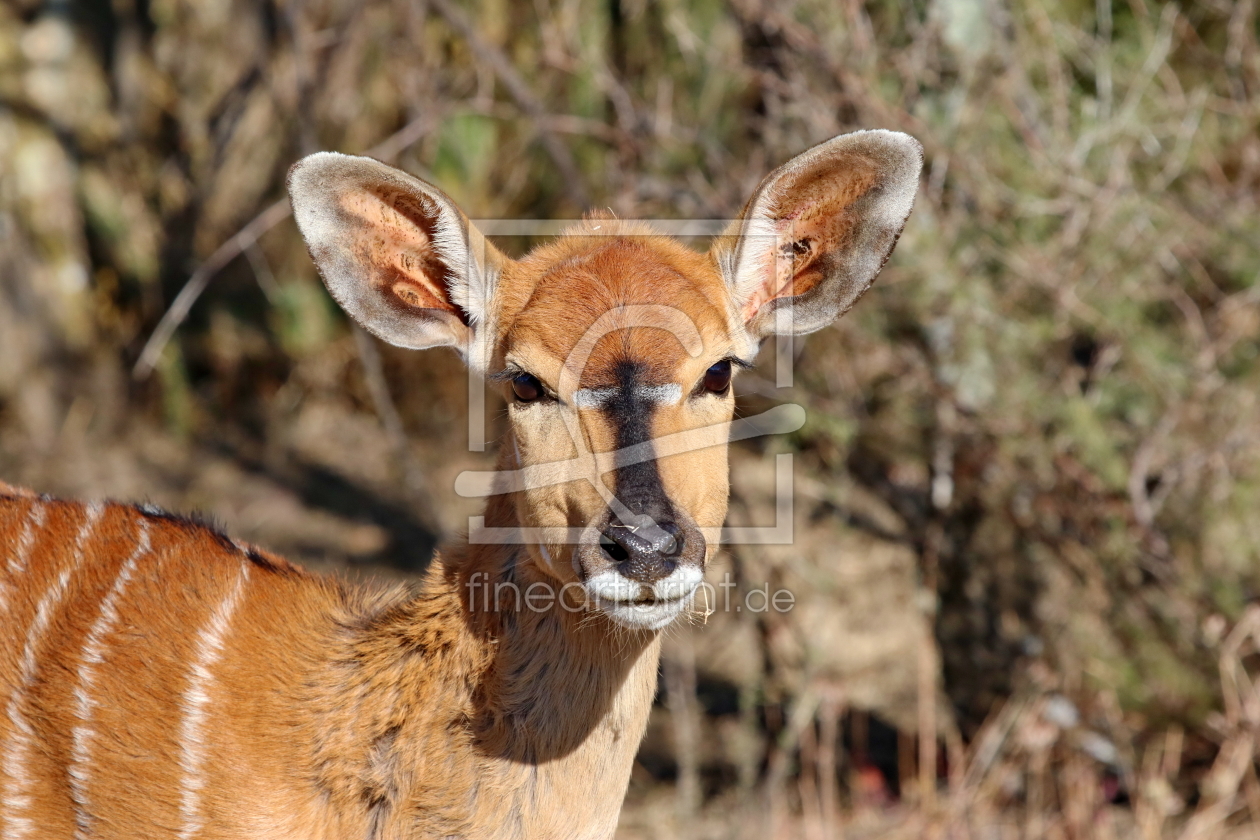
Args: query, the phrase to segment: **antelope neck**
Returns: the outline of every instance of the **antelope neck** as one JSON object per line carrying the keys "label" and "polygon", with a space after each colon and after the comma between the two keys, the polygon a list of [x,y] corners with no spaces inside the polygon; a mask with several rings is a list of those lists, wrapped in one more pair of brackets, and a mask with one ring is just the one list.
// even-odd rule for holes
{"label": "antelope neck", "polygon": [[[514,598],[532,584],[551,580],[528,560],[526,551],[504,552],[499,545],[463,545],[435,559],[416,595],[382,611],[345,635],[344,652],[330,666],[344,675],[340,689],[324,697],[315,727],[317,743],[332,756],[353,741],[357,762],[321,780],[333,800],[368,802],[380,826],[404,825],[408,813],[423,808],[461,837],[603,836],[590,830],[602,825],[611,835],[655,692],[660,634],[615,627],[603,614],[550,609],[536,612]],[[486,521],[509,528],[517,520],[509,497],[491,498]],[[583,793],[574,797],[574,780],[582,780]],[[317,750],[317,767],[337,763],[323,761]],[[364,791],[364,778],[378,781]]]}

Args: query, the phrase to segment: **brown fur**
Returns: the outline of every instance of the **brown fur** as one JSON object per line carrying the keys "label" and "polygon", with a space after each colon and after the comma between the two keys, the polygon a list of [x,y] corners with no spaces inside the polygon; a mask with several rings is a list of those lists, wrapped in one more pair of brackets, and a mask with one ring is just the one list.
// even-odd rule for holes
{"label": "brown fur", "polygon": [[[612,639],[612,627],[590,626],[578,634],[579,615],[470,611],[464,582],[473,570],[490,570],[498,581],[516,574],[496,547],[467,548],[453,561],[440,558],[419,588],[378,593],[357,591],[227,543],[204,526],[109,503],[75,563],[75,540],[86,519],[86,505],[7,494],[0,498],[0,545],[15,546],[35,504],[48,508],[31,546],[32,563],[24,575],[0,566],[7,643],[0,647],[0,709],[17,700],[35,735],[25,764],[37,837],[72,837],[76,811],[69,780],[84,641],[144,522],[153,548],[116,605],[124,619],[111,634],[95,681],[94,738],[88,801],[92,837],[175,837],[182,823],[180,699],[186,691],[196,632],[246,565],[251,575],[224,642],[206,725],[203,837],[579,837],[582,825],[612,824],[651,699],[657,641],[650,637]],[[66,568],[74,569],[55,619],[37,639],[38,681],[23,680],[20,660],[40,602]],[[609,785],[598,770],[620,753],[626,766]],[[0,744],[14,734],[8,715],[0,718]],[[0,807],[0,830],[12,816]]]}
{"label": "brown fur", "polygon": [[620,420],[603,407],[576,402],[577,390],[624,389],[629,365],[652,406],[634,417],[646,439],[709,427],[702,445],[656,458],[660,487],[689,538],[676,563],[699,572],[716,546],[729,491],[723,422],[732,418],[733,397],[704,389],[705,371],[726,357],[752,358],[770,308],[799,293],[820,313],[845,308],[873,279],[907,215],[918,171],[917,144],[903,136],[877,132],[836,138],[771,174],[746,213],[796,225],[809,243],[787,282],[775,262],[781,241],[744,250],[732,234],[704,256],[640,227],[599,215],[519,261],[510,261],[485,243],[441,191],[373,161],[318,154],[296,166],[289,181],[298,221],[333,295],[376,334],[406,346],[455,345],[479,370],[527,370],[556,400],[509,402],[509,431],[497,465],[505,474],[593,453],[568,480],[500,492],[487,502],[488,528],[580,529],[583,540],[530,538],[519,544],[463,544],[442,553],[415,587],[376,591],[310,575],[279,557],[234,542],[211,527],[144,506],[61,502],[0,484],[0,838],[268,838],[272,840],[572,839],[611,837],[655,690],[660,631],[614,620],[606,607],[522,609],[513,594],[539,584],[583,584],[616,566],[587,532],[608,522]]}

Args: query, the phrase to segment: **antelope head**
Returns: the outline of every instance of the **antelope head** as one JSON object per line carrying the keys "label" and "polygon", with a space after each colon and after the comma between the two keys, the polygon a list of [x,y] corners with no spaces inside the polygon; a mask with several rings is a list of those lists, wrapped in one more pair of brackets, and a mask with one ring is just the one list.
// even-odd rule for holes
{"label": "antelope head", "polygon": [[442,190],[371,159],[322,152],[302,160],[289,174],[296,219],[331,294],[354,319],[386,342],[409,348],[454,347],[473,368],[504,390],[510,425],[500,455],[498,492],[510,498],[510,523],[522,536],[518,564],[565,591],[576,585],[588,604],[622,626],[657,630],[686,610],[718,541],[728,502],[727,432],[735,408],[731,381],[738,370],[752,365],[762,340],[774,333],[808,334],[825,326],[849,309],[871,284],[891,252],[910,212],[921,167],[920,144],[902,133],[868,130],[837,137],[801,154],[770,174],[708,253],[699,253],[642,225],[595,214],[519,260],[509,259],[484,238]]}

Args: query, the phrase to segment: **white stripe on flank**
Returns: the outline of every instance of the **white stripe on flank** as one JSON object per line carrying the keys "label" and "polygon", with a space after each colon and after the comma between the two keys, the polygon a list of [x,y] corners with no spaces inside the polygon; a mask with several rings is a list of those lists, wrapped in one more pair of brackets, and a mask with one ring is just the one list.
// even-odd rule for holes
{"label": "white stripe on flank", "polygon": [[[662,385],[641,385],[633,388],[633,395],[643,401],[660,404],[676,404],[682,399],[682,387],[675,382]],[[610,388],[581,389],[574,392],[572,399],[574,406],[578,408],[599,408],[616,396],[620,389],[609,387]]]}
{"label": "white stripe on flank", "polygon": [[9,559],[8,568],[12,574],[18,574],[25,571],[28,558],[34,543],[36,529],[42,527],[47,514],[47,504],[36,498],[32,503],[27,515],[22,534],[18,539],[14,555]]}
{"label": "white stripe on flank", "polygon": [[[14,552],[6,564],[7,577],[11,580],[26,570],[27,560],[34,544],[36,531],[42,526],[47,514],[47,505],[39,499],[34,499],[27,513],[21,534],[16,542]],[[4,580],[0,580],[0,615],[6,614],[8,608],[9,593],[11,588]]]}
{"label": "white stripe on flank", "polygon": [[76,838],[86,840],[92,836],[91,825],[93,818],[87,789],[92,758],[92,740],[95,735],[92,724],[95,708],[100,704],[93,696],[98,666],[104,661],[105,639],[119,623],[117,603],[128,584],[140,559],[150,552],[149,522],[146,518],[137,517],[138,542],[135,550],[122,566],[114,583],[102,602],[99,616],[87,635],[81,664],[78,673],[78,683],[74,692],[78,724],[73,728],[71,759],[69,778],[76,819]]}
{"label": "white stripe on flank", "polygon": [[205,824],[201,809],[201,793],[206,781],[202,773],[206,750],[202,738],[210,698],[208,693],[213,681],[211,670],[221,655],[225,635],[238,603],[249,574],[248,562],[243,565],[232,590],[216,609],[200,634],[188,687],[183,696],[184,717],[180,727],[181,765],[184,776],[181,793],[180,810],[184,823],[178,836],[179,840],[190,840],[199,833]]}
{"label": "white stripe on flank", "polygon": [[6,710],[11,730],[3,748],[3,765],[8,785],[0,801],[0,812],[5,813],[9,820],[2,836],[4,840],[19,840],[29,835],[34,827],[33,821],[26,815],[31,803],[29,788],[33,780],[26,772],[26,765],[35,737],[35,731],[21,710],[22,702],[34,683],[38,667],[37,652],[39,643],[47,631],[54,612],[64,597],[72,574],[82,562],[86,543],[105,510],[104,505],[93,503],[86,506],[86,516],[76,538],[73,556],[41,599],[27,637],[20,664],[18,679]]}

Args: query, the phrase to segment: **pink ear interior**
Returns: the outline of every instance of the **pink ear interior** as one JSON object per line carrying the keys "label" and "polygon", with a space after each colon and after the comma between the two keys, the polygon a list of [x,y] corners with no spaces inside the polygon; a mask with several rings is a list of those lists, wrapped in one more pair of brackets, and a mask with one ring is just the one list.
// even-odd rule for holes
{"label": "pink ear interior", "polygon": [[745,321],[750,321],[764,304],[777,298],[798,296],[808,293],[826,279],[834,262],[853,246],[860,223],[857,202],[881,182],[879,162],[860,154],[853,153],[825,157],[811,162],[799,171],[785,172],[771,188],[767,210],[776,240],[762,267],[763,279],[744,304],[742,312]]}
{"label": "pink ear interior", "polygon": [[436,202],[423,196],[416,196],[386,187],[348,192],[338,198],[341,211],[360,226],[361,235],[355,238],[356,259],[363,265],[375,267],[370,273],[380,294],[393,304],[409,308],[436,309],[451,312],[467,324],[467,316],[451,302],[447,291],[449,273],[434,244],[439,208]]}

